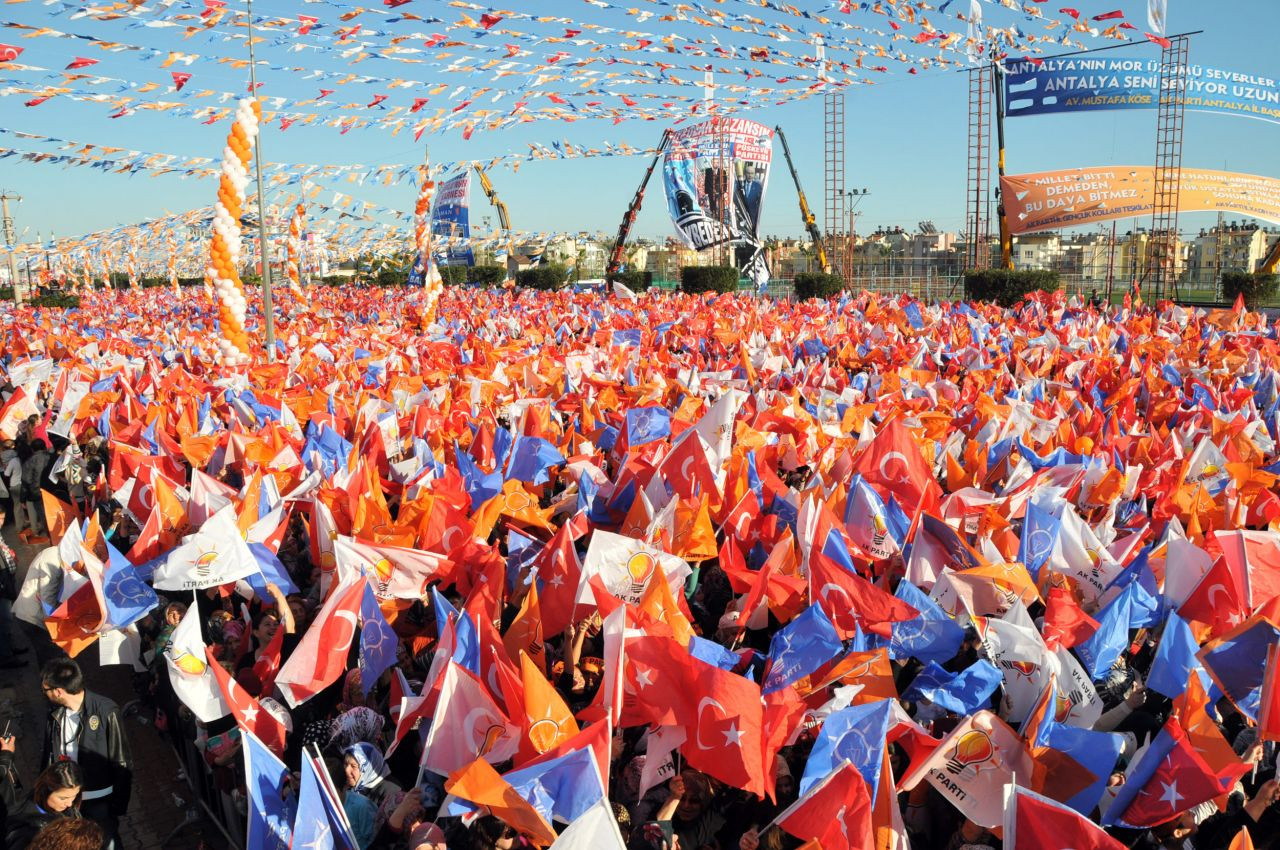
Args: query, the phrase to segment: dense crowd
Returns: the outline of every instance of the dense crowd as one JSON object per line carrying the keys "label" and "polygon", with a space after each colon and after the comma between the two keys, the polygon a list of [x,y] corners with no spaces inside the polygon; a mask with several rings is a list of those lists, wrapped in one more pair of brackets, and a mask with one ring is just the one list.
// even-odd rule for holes
{"label": "dense crowd", "polygon": [[[798,848],[1218,848],[1280,845],[1275,739],[1280,736],[1280,532],[1276,329],[1257,313],[1083,306],[1055,294],[1007,308],[862,296],[799,304],[734,297],[449,292],[434,322],[420,315],[413,293],[328,290],[281,313],[281,361],[224,371],[212,363],[208,310],[157,291],[88,297],[81,311],[5,311],[0,463],[13,537],[43,549],[27,566],[1,548],[0,668],[37,662],[49,713],[43,744],[0,737],[6,848],[115,846],[135,778],[118,707],[88,689],[74,657],[90,651],[130,676],[158,734],[196,743],[217,786],[240,802],[250,847],[449,848]],[[41,773],[18,778],[12,752],[41,745]]]}

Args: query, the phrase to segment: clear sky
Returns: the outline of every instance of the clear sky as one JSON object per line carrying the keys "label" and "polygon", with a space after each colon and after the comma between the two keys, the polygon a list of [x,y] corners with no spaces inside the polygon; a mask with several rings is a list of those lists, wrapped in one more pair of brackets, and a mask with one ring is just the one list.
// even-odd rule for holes
{"label": "clear sky", "polygon": [[[859,232],[883,225],[911,228],[926,218],[945,231],[962,228],[967,84],[965,73],[932,70],[916,77],[897,72],[878,85],[851,87],[847,96],[847,184],[871,190],[860,206]],[[14,209],[23,240],[41,234],[74,235],[212,203],[216,187],[212,179],[112,175],[88,168],[63,169],[0,159],[0,186],[25,197]],[[526,162],[516,174],[499,168],[492,176],[519,230],[615,230],[646,163],[641,157]],[[57,98],[28,109],[22,96],[0,97],[0,128],[159,153],[219,157],[228,123],[206,126],[193,119],[141,112],[112,120],[110,106]],[[1018,118],[1008,121],[1008,166],[1011,173],[1083,166],[1150,163],[1154,158],[1155,111]],[[1169,0],[1169,33],[1204,30],[1192,39],[1191,62],[1263,76],[1280,77],[1273,36],[1280,28],[1280,3],[1275,0]],[[523,124],[463,140],[457,131],[429,137],[433,160],[480,159],[527,148],[526,142],[566,139],[586,145],[625,141],[634,145],[655,145],[663,126],[660,122],[590,120],[568,123],[551,120]],[[1184,164],[1280,177],[1280,124],[1188,112]],[[421,160],[422,148],[406,131],[395,137],[378,129],[356,130],[342,136],[334,128],[295,126],[284,133],[271,127],[262,138],[268,160],[325,163],[403,163]],[[233,45],[181,40],[178,32],[52,15],[33,1],[0,7],[0,19],[209,56],[227,55]],[[820,216],[822,208],[822,102],[815,98],[745,115],[786,129],[805,189]],[[87,72],[168,83],[168,71],[122,54],[105,52],[60,39],[24,38],[13,29],[0,29],[0,42],[24,46],[23,62],[59,71],[78,54],[101,60]],[[764,234],[795,235],[801,231],[794,192],[775,145],[778,163],[771,177],[761,229]],[[173,66],[195,74],[190,85],[242,92],[247,71],[202,59],[190,67]],[[408,181],[394,187],[333,186],[364,199],[399,209],[411,210],[416,189]],[[636,235],[664,236],[672,233],[658,179],[652,182]],[[314,98],[319,85],[266,70],[259,75],[262,93]],[[1073,0],[1084,16],[1121,8],[1134,24],[1145,25],[1145,0]],[[320,54],[273,46],[260,51],[259,60],[282,65],[307,64]],[[261,0],[254,11],[308,11],[312,3]],[[1111,53],[1144,58],[1159,56],[1159,48],[1143,40]],[[352,72],[412,75],[412,66],[387,69],[356,64]],[[472,189],[473,222],[492,212],[476,187]],[[0,145],[30,150],[56,149],[3,135]],[[577,0],[546,2],[559,15],[584,7]],[[41,77],[4,72],[1,87]],[[446,3],[418,0],[410,8],[444,10]],[[839,4],[801,1],[798,5],[816,12]],[[1183,230],[1203,225],[1203,217],[1184,217]],[[173,3],[173,7],[199,11],[202,3]],[[325,69],[346,67],[325,58]],[[336,14],[317,3],[317,15]]]}

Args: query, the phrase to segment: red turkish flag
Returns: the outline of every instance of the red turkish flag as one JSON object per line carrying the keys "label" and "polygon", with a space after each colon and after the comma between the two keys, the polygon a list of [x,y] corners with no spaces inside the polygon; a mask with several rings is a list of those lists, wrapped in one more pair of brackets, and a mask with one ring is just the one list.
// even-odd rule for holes
{"label": "red turkish flag", "polygon": [[899,420],[894,419],[882,429],[858,460],[855,469],[870,483],[892,494],[906,513],[911,516],[919,509],[935,512],[941,496],[941,490],[911,433]]}
{"label": "red turkish flag", "polygon": [[685,725],[687,738],[682,750],[690,766],[724,783],[760,796],[769,791],[764,765],[763,704],[759,685],[741,676],[698,660],[692,660],[689,666],[694,675],[691,701],[695,698],[693,715]]}
{"label": "red turkish flag", "polygon": [[1124,13],[1120,10],[1115,10],[1110,12],[1094,16],[1093,21],[1101,21],[1113,19],[1124,18]]}
{"label": "red turkish flag", "polygon": [[1225,558],[1219,558],[1202,578],[1200,582],[1179,609],[1179,614],[1187,619],[1193,619],[1210,627],[1212,636],[1217,637],[1231,630],[1248,618],[1250,613],[1240,581]]}
{"label": "red turkish flag", "polygon": [[7,44],[0,43],[0,62],[10,62],[14,61],[23,53],[25,48]]}
{"label": "red turkish flag", "polygon": [[213,672],[225,701],[229,707],[238,725],[254,734],[278,756],[284,753],[287,731],[281,722],[272,714],[262,708],[258,701],[238,684],[222,666],[210,647],[205,647],[209,667]]}
{"label": "red turkish flag", "polygon": [[171,72],[171,76],[177,91],[181,91],[187,82],[191,78],[192,74],[187,72]]}
{"label": "red turkish flag", "polygon": [[576,593],[581,579],[581,567],[568,523],[560,526],[552,538],[536,556],[533,565],[544,585],[538,594],[544,640],[564,632],[574,616]]}
{"label": "red turkish flag", "polygon": [[277,674],[276,683],[291,706],[296,706],[320,692],[344,674],[347,668],[347,657],[356,632],[366,580],[362,578],[334,590],[293,652]]}
{"label": "red turkish flag", "polygon": [[99,60],[77,56],[66,66],[65,70],[69,70],[82,68],[97,64]]}
{"label": "red turkish flag", "polygon": [[666,456],[658,466],[658,472],[682,498],[693,498],[699,487],[704,495],[718,494],[714,474],[711,469],[700,438],[694,430],[690,429],[687,436],[674,448]]}
{"label": "red turkish flag", "polygon": [[915,620],[920,611],[835,563],[815,548],[810,557],[811,586],[813,597],[841,633],[842,640],[851,637],[860,623],[864,630],[888,637],[892,634],[891,623]]}
{"label": "red turkish flag", "polygon": [[1082,610],[1067,587],[1055,584],[1049,587],[1046,602],[1046,611],[1042,633],[1046,642],[1051,649],[1058,645],[1066,648],[1070,648],[1088,639],[1097,629],[1099,625],[1097,621]]}
{"label": "red turkish flag", "polygon": [[1124,850],[1124,846],[1106,833],[1095,824],[1064,805],[1015,785],[1010,785],[1006,791],[1004,819],[1004,847],[1008,850],[1038,850],[1049,847],[1070,847],[1076,850]]}
{"label": "red turkish flag", "polygon": [[871,802],[867,784],[856,768],[846,760],[842,765],[816,785],[776,818],[777,825],[787,832],[805,841],[817,840],[823,848],[875,848],[871,827]]}

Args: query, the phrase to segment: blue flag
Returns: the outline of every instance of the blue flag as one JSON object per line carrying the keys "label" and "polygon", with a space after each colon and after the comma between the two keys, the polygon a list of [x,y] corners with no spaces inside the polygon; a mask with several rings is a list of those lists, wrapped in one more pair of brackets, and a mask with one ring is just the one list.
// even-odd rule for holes
{"label": "blue flag", "polygon": [[818,604],[813,604],[775,634],[770,642],[769,663],[763,686],[763,693],[768,694],[781,689],[803,677],[812,674],[843,651],[843,645],[833,624]]}
{"label": "blue flag", "polygon": [[477,676],[480,676],[480,652],[478,632],[475,624],[469,615],[460,613],[443,597],[433,584],[431,591],[436,620],[437,634],[443,636],[449,628],[453,629],[455,636],[455,649],[451,660],[464,667]]}
{"label": "blue flag", "polygon": [[361,673],[361,686],[366,697],[381,674],[395,663],[398,638],[381,611],[371,587],[366,584],[361,604],[361,627],[358,666]]}
{"label": "blue flag", "polygon": [[1196,656],[1199,646],[1188,623],[1172,610],[1168,616],[1146,683],[1147,687],[1172,699],[1182,695],[1186,690],[1191,670],[1200,670],[1201,666]]}
{"label": "blue flag", "polygon": [[289,786],[290,775],[284,763],[278,758],[251,732],[242,728],[241,734],[245,771],[247,796],[249,800],[246,847],[258,850],[290,850],[298,801]]}
{"label": "blue flag", "polygon": [[[591,748],[584,747],[553,759],[504,774],[502,778],[548,822],[557,821],[569,824],[605,796]],[[476,811],[478,807],[468,801],[450,796],[445,812],[452,817]]]}
{"label": "blue flag", "polygon": [[660,407],[630,408],[626,413],[626,433],[628,446],[635,447],[667,437],[671,434],[670,411]]}
{"label": "blue flag", "polygon": [[521,436],[515,439],[506,476],[507,480],[517,480],[537,485],[548,482],[550,478],[548,469],[565,463],[565,458],[554,445],[542,438]]}
{"label": "blue flag", "polygon": [[317,764],[316,759],[309,753],[304,753],[302,760],[301,780],[292,846],[298,848],[331,848],[335,850],[361,850],[353,834],[342,805],[322,763]]}
{"label": "blue flag", "polygon": [[1034,582],[1038,582],[1041,569],[1051,555],[1061,529],[1061,518],[1050,511],[1042,508],[1036,502],[1030,502],[1026,507],[1024,523],[1019,546],[1018,558],[1026,567]]}
{"label": "blue flag", "polygon": [[106,622],[116,628],[123,628],[139,620],[158,605],[158,598],[152,587],[141,578],[138,571],[109,541],[107,545],[109,559],[103,575],[103,597],[106,608]]}
{"label": "blue flag", "polygon": [[1121,653],[1129,644],[1130,622],[1134,615],[1135,597],[1144,592],[1138,582],[1133,582],[1109,602],[1097,616],[1099,626],[1095,633],[1075,648],[1084,669],[1095,682],[1105,677]]}
{"label": "blue flag", "polygon": [[690,640],[689,651],[692,656],[706,663],[724,670],[731,671],[741,662],[740,656],[730,650],[722,644],[693,635]]}
{"label": "blue flag", "polygon": [[245,580],[253,589],[257,597],[264,602],[274,605],[274,600],[267,590],[267,583],[274,583],[286,595],[299,593],[299,591],[282,563],[269,547],[261,543],[249,543],[248,547],[259,567],[259,573],[247,576]]}
{"label": "blue flag", "polygon": [[1280,639],[1280,630],[1261,615],[1256,615],[1226,635],[1208,642],[1198,653],[1200,661],[1221,690],[1248,719],[1257,722],[1261,701],[1261,693],[1268,648]]}
{"label": "blue flag", "polygon": [[963,715],[971,714],[989,705],[991,696],[1003,681],[1003,674],[990,661],[980,659],[959,673],[953,674],[932,662],[919,672],[902,698],[911,701],[927,700],[949,711]]}
{"label": "blue flag", "polygon": [[899,583],[894,595],[920,612],[915,620],[893,623],[889,654],[894,659],[913,657],[925,662],[945,663],[954,657],[963,643],[964,630],[953,620],[930,598],[904,578]]}
{"label": "blue flag", "polygon": [[[1055,720],[1053,707],[1057,705],[1057,685],[1050,685],[1049,709],[1046,713],[1032,739],[1027,742],[1032,746],[1049,747],[1069,756],[1096,777],[1095,781],[1066,802],[1068,806],[1087,817],[1097,805],[1123,751],[1124,743],[1122,735],[1106,732],[1099,732],[1062,723]],[[1029,731],[1024,724],[1022,735],[1028,735]]]}
{"label": "blue flag", "polygon": [[468,453],[458,448],[455,442],[455,456],[458,470],[471,501],[471,510],[475,510],[484,502],[501,492],[503,477],[500,471],[484,474]]}
{"label": "blue flag", "polygon": [[848,707],[832,713],[824,721],[805,766],[798,790],[802,796],[847,759],[869,784],[871,797],[875,798],[887,733],[892,723],[890,700],[878,700],[873,702]]}

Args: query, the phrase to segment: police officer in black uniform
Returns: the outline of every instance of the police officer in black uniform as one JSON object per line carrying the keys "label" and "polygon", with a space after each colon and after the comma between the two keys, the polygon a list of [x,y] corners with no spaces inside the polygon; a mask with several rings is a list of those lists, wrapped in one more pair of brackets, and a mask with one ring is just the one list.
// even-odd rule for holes
{"label": "police officer in black uniform", "polygon": [[132,772],[130,752],[117,705],[109,699],[85,689],[83,675],[77,663],[68,658],[50,660],[41,671],[42,692],[52,705],[47,718],[43,747],[42,768],[62,759],[78,762],[84,777],[81,811],[82,816],[95,821],[103,827],[108,839],[105,850],[119,850],[118,820],[127,810],[131,794]]}

